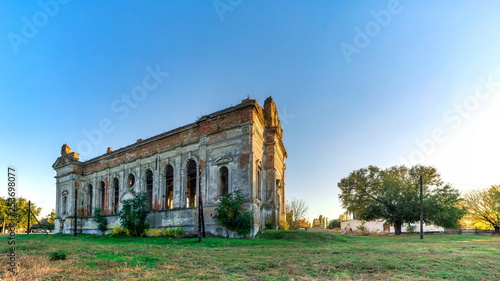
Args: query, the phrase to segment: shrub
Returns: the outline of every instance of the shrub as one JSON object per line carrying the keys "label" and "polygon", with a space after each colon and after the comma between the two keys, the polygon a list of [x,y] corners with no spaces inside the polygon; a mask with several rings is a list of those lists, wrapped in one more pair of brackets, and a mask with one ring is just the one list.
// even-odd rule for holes
{"label": "shrub", "polygon": [[112,237],[129,236],[131,236],[129,231],[125,229],[124,229],[120,226],[115,226],[111,234]]}
{"label": "shrub", "polygon": [[[274,225],[272,221],[266,220],[265,223],[265,228],[268,229],[274,229]],[[289,226],[288,222],[287,223]]]}
{"label": "shrub", "polygon": [[370,233],[367,227],[363,224],[358,226],[357,227],[358,232],[359,230],[359,234],[364,235],[368,235]]}
{"label": "shrub", "polygon": [[146,236],[151,237],[158,237],[162,236],[162,231],[157,229],[148,229],[146,232]]}
{"label": "shrub", "polygon": [[120,224],[123,228],[127,230],[131,236],[139,237],[143,235],[148,227],[148,222],[147,224],[146,219],[148,212],[148,207],[147,202],[148,196],[146,192],[140,192],[132,199],[124,200],[122,209],[117,214],[120,219]]}
{"label": "shrub", "polygon": [[336,219],[334,219],[330,221],[327,227],[327,229],[331,229],[340,228],[340,220]]}
{"label": "shrub", "polygon": [[179,228],[175,228],[171,229],[164,228],[162,229],[148,229],[146,232],[146,236],[151,237],[167,237],[176,238],[184,235],[187,232],[184,230]]}
{"label": "shrub", "polygon": [[280,218],[279,223],[279,229],[282,230],[289,230],[289,225],[286,219],[284,218]]}
{"label": "shrub", "polygon": [[49,256],[51,261],[60,260],[65,260],[66,258],[66,254],[63,252],[51,252]]}
{"label": "shrub", "polygon": [[108,222],[106,218],[101,214],[101,208],[94,208],[94,216],[92,219],[93,222],[97,224],[97,227],[100,232],[101,230],[101,234],[105,234],[105,232],[107,229]]}
{"label": "shrub", "polygon": [[253,227],[253,211],[245,211],[243,205],[244,198],[241,195],[241,191],[237,190],[226,195],[222,196],[220,202],[215,211],[216,214],[213,217],[217,224],[236,234],[240,236],[244,236],[248,235],[251,231]]}
{"label": "shrub", "polygon": [[169,229],[164,228],[161,232],[161,235],[167,237],[171,237],[175,238],[181,236],[182,236],[187,232],[184,230],[179,228]]}
{"label": "shrub", "polygon": [[415,234],[416,228],[416,227],[417,226],[408,224],[407,229],[408,232],[413,234],[414,232]]}

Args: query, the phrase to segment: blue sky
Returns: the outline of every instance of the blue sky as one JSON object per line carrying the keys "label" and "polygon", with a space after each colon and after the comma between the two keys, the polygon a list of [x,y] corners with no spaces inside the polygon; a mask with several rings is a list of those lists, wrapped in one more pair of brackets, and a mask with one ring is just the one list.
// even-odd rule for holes
{"label": "blue sky", "polygon": [[[336,219],[342,212],[338,199],[337,182],[353,170],[372,165],[386,167],[403,163],[432,165],[439,169],[445,181],[462,190],[474,189],[500,183],[498,168],[500,134],[498,128],[500,117],[500,35],[498,31],[500,3],[493,1],[355,1],[202,1],[65,1],[47,0],[22,2],[5,0],[0,8],[0,133],[0,167],[17,166],[20,194],[44,208],[43,215],[55,207],[55,174],[51,166],[59,155],[62,144],[67,143],[85,160],[104,153],[108,146],[118,148],[192,122],[198,117],[238,103],[249,95],[262,103],[266,97],[273,96],[281,115],[289,157],[287,161],[287,198],[303,198],[310,207],[309,218],[325,215]],[[130,95],[151,71],[160,73],[150,89],[131,105],[122,101],[122,95]],[[108,130],[94,142],[85,135],[95,133],[103,119]],[[2,172],[0,181],[7,183],[6,172]],[[5,187],[0,192],[0,196],[8,195]]]}

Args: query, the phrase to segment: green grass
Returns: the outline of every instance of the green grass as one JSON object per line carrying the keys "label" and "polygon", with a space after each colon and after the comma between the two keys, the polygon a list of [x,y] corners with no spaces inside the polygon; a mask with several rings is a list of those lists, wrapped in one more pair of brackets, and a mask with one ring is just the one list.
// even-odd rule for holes
{"label": "green grass", "polygon": [[[0,266],[2,280],[165,280],[169,279],[192,280],[290,280],[326,280],[330,279],[353,280],[434,280],[438,279],[459,280],[500,280],[500,237],[489,237],[458,235],[430,235],[421,240],[416,236],[401,236],[365,237],[342,235],[319,232],[291,231],[265,231],[254,239],[238,239],[206,238],[199,244],[196,239],[151,238],[138,238],[83,235],[16,235],[17,258],[19,275],[11,276],[4,261]],[[67,254],[66,260],[49,261],[52,252],[62,252]],[[4,258],[8,250],[7,238],[4,245],[0,245]]]}

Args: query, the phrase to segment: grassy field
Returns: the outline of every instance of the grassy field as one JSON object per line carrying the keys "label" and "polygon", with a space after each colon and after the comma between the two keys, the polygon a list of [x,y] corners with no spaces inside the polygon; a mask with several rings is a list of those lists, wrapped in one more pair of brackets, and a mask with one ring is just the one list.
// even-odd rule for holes
{"label": "grassy field", "polygon": [[[440,279],[463,280],[500,280],[500,237],[485,237],[462,235],[430,235],[421,240],[416,236],[360,237],[317,232],[291,231],[267,231],[254,239],[236,239],[206,238],[200,243],[195,239],[149,238],[113,238],[106,236],[78,235],[16,235],[18,275],[13,277],[7,270],[7,235],[1,248],[3,261],[0,266],[2,280],[198,280],[202,279],[209,280],[313,280],[431,280]],[[56,251],[67,253],[67,260],[50,261],[49,254]]]}

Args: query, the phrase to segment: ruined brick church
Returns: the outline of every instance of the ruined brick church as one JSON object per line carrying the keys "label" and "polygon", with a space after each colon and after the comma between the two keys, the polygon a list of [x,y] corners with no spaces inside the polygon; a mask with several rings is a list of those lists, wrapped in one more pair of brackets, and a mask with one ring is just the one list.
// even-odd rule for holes
{"label": "ruined brick church", "polygon": [[61,153],[53,165],[56,175],[56,233],[86,233],[100,233],[91,219],[94,207],[100,207],[106,216],[109,230],[119,224],[116,215],[120,210],[123,200],[131,198],[141,191],[148,193],[149,213],[147,219],[151,228],[181,228],[194,234],[202,223],[206,231],[218,235],[218,227],[212,219],[221,196],[240,189],[245,199],[245,208],[254,213],[254,227],[251,237],[266,226],[277,227],[280,218],[285,218],[285,160],[287,155],[283,142],[283,132],[274,100],[269,96],[262,107],[254,99],[245,99],[239,104],[201,117],[198,121],[144,140],[140,139],[135,143],[116,150],[109,148],[107,153],[84,162],[79,161],[79,155],[66,144],[62,146]]}

